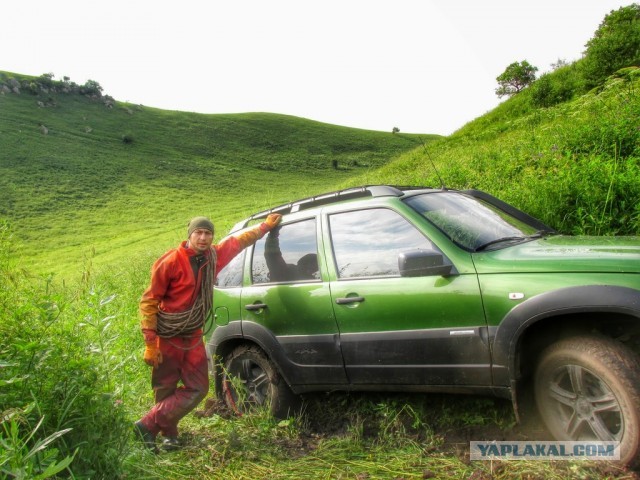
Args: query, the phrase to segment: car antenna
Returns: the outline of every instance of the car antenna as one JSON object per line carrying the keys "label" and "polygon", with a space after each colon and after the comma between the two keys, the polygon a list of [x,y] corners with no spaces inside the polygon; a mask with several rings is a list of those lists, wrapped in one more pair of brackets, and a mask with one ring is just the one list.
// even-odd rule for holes
{"label": "car antenna", "polygon": [[439,173],[431,156],[422,137],[418,136],[418,140],[419,139],[428,158],[433,168],[440,183],[442,191],[443,190],[447,190],[447,188]]}

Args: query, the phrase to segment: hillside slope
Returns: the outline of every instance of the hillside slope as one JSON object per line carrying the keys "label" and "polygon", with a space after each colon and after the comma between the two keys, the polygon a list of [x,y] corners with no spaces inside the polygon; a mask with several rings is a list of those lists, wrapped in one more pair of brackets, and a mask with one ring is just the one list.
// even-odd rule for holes
{"label": "hillside slope", "polygon": [[254,210],[331,189],[357,172],[378,168],[402,152],[415,148],[420,143],[416,136],[371,131],[335,126],[295,117],[264,113],[213,115],[169,111],[115,102],[110,109],[100,100],[48,91],[37,95],[6,93],[0,96],[0,187],[0,216],[9,222],[22,243],[23,264],[36,272],[77,273],[90,256],[96,264],[105,265],[139,251],[158,251],[184,236],[182,227],[194,214],[208,215],[215,219],[220,236],[239,218]]}
{"label": "hillside slope", "polygon": [[475,188],[485,190],[512,203],[565,233],[613,235],[640,235],[640,68],[632,67],[621,70],[609,78],[602,86],[574,99],[549,108],[532,108],[531,93],[528,89],[504,102],[492,111],[466,125],[449,137],[431,143],[424,149],[416,149],[375,171],[353,176],[345,185],[383,182],[440,186],[440,177],[448,188]]}

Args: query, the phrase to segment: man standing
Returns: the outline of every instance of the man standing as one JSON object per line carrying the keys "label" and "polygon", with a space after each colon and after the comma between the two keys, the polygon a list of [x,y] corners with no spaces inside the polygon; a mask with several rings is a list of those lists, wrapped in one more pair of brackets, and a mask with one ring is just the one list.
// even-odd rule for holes
{"label": "man standing", "polygon": [[280,223],[282,215],[270,214],[263,223],[227,238],[217,245],[212,245],[214,230],[213,224],[207,217],[196,217],[189,222],[187,239],[178,248],[168,251],[155,262],[152,268],[150,285],[143,294],[140,302],[141,328],[145,343],[144,361],[152,367],[152,384],[156,403],[146,415],[135,423],[135,430],[147,448],[156,451],[156,435],[163,435],[163,448],[169,450],[178,448],[178,421],[194,409],[207,394],[209,386],[208,365],[203,338],[203,327],[212,307],[214,282],[217,273],[245,248],[251,245]]}

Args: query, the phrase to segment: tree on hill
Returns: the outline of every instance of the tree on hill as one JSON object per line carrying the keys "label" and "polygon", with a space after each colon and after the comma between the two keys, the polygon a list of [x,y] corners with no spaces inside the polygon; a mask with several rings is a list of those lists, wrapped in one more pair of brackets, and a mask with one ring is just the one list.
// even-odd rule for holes
{"label": "tree on hill", "polygon": [[640,5],[635,3],[611,12],[606,16],[595,33],[593,38],[587,42],[583,62],[584,77],[588,87],[593,87],[598,85],[610,75],[621,68],[631,66],[640,66]]}
{"label": "tree on hill", "polygon": [[87,95],[92,95],[101,96],[103,89],[97,81],[91,80],[87,80],[84,85],[80,87],[80,92]]}
{"label": "tree on hill", "polygon": [[521,62],[515,62],[509,65],[503,73],[496,78],[498,82],[499,86],[496,90],[496,96],[501,97],[506,95],[510,96],[520,92],[526,87],[535,81],[536,77],[535,73],[539,68],[532,66],[528,61],[524,60]]}

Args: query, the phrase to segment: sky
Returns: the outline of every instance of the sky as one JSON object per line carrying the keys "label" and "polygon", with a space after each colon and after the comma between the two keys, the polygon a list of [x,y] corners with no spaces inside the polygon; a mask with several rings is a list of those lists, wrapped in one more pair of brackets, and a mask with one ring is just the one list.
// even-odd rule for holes
{"label": "sky", "polygon": [[103,93],[121,101],[163,109],[205,113],[270,112],[297,116],[337,125],[374,130],[448,135],[505,101],[495,96],[496,79],[510,63],[526,60],[544,73],[560,59],[570,62],[580,58],[587,42],[609,12],[634,2],[613,0],[185,0],[170,2],[154,0],[17,0],[4,3],[0,15],[0,70],[36,76],[51,72],[58,81],[66,76],[79,85],[93,79],[103,87]]}

